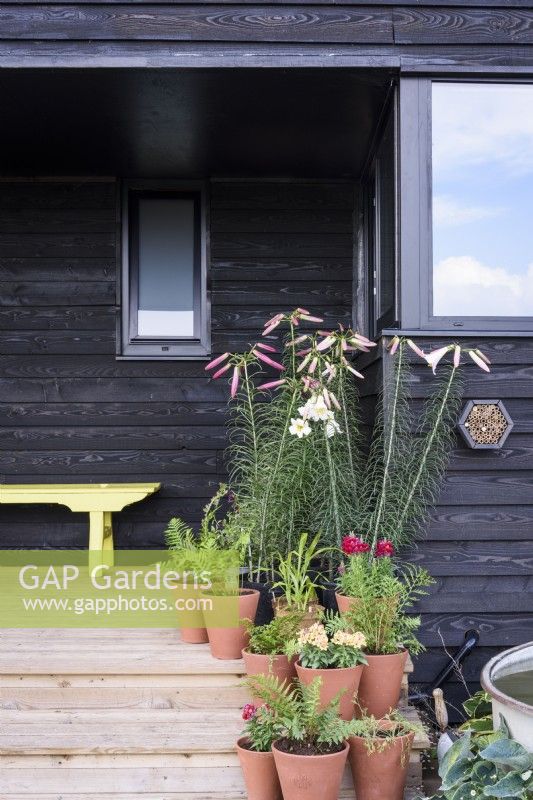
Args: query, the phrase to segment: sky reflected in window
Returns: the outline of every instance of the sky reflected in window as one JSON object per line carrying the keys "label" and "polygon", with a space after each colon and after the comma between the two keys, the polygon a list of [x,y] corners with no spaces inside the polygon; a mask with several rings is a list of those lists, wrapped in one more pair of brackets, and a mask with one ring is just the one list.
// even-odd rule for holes
{"label": "sky reflected in window", "polygon": [[442,83],[434,82],[432,103],[433,175],[433,315],[438,316],[498,316],[533,316],[533,85],[463,83]]}

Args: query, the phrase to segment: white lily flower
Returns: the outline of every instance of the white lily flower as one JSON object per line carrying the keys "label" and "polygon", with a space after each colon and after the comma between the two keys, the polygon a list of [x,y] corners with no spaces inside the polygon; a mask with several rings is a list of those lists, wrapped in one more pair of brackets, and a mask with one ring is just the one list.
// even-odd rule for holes
{"label": "white lily flower", "polygon": [[315,398],[313,405],[309,412],[309,416],[312,420],[317,421],[326,421],[329,417],[330,412],[328,408],[322,395]]}
{"label": "white lily flower", "polygon": [[305,436],[308,436],[311,432],[311,428],[309,424],[306,419],[300,418],[291,418],[291,424],[289,428],[289,432],[294,435],[301,439]]}

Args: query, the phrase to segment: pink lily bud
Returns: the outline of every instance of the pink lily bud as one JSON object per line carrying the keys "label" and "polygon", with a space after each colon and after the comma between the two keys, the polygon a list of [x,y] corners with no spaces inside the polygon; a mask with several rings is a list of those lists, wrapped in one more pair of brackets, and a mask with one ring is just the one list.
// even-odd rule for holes
{"label": "pink lily bud", "polygon": [[455,368],[459,367],[460,363],[461,348],[459,345],[455,345],[454,348],[454,353],[453,364]]}
{"label": "pink lily bud", "polygon": [[273,317],[266,322],[264,324],[264,328],[269,326],[275,322],[279,322],[284,317],[283,313],[278,313]]}
{"label": "pink lily bud", "polygon": [[296,355],[300,357],[302,357],[306,355],[311,352],[311,348],[307,348],[296,352]]}
{"label": "pink lily bud", "polygon": [[294,316],[293,318],[292,316],[292,322],[294,326],[299,326],[299,321],[298,317]]}
{"label": "pink lily bud", "polygon": [[472,360],[483,370],[487,372],[491,372],[488,366],[482,358],[473,350],[468,350],[469,354]]}
{"label": "pink lily bud", "polygon": [[308,321],[320,323],[324,321],[322,318],[320,318],[306,314],[301,314],[299,318],[304,319]]}
{"label": "pink lily bud", "polygon": [[327,337],[327,336],[331,336],[333,332],[330,330],[318,330],[317,333],[322,336]]}
{"label": "pink lily bud", "polygon": [[485,362],[486,363],[490,365],[492,363],[491,362],[488,358],[483,352],[476,348],[475,350],[476,354],[480,356]]}
{"label": "pink lily bud", "polygon": [[[345,339],[341,339],[341,347],[343,351],[347,351],[348,350],[348,346],[346,341]],[[353,349],[355,348],[351,348],[349,349]]]}
{"label": "pink lily bud", "polygon": [[329,389],[329,396],[332,402],[336,409],[340,411],[341,410],[341,406],[333,392]]}
{"label": "pink lily bud", "polygon": [[331,402],[328,390],[324,387],[322,394],[323,394],[324,400],[325,403],[328,408],[331,408]]}
{"label": "pink lily bud", "polygon": [[372,347],[376,346],[376,343],[370,340],[366,337],[361,334],[355,332],[351,338],[351,339],[356,341],[368,347]]}
{"label": "pink lily bud", "polygon": [[262,336],[265,336],[272,332],[279,325],[281,321],[281,318],[274,322],[273,322],[266,327],[263,331]]}
{"label": "pink lily bud", "polygon": [[231,363],[229,363],[217,371],[212,375],[212,379],[216,379],[226,372],[232,367]]}
{"label": "pink lily bud", "polygon": [[407,343],[410,348],[418,355],[425,360],[426,360],[426,356],[425,352],[418,347],[411,339],[406,339]]}
{"label": "pink lily bud", "polygon": [[352,367],[347,360],[343,357],[342,356],[342,360],[343,362],[345,367],[357,377],[361,379],[364,379],[364,375],[363,375]]}
{"label": "pink lily bud", "polygon": [[268,356],[263,353],[259,352],[255,350],[252,350],[252,353],[259,359],[265,363],[281,371],[284,371],[284,366],[281,364],[275,361]]}
{"label": "pink lily bud", "polygon": [[256,388],[265,390],[267,389],[276,388],[286,383],[286,379],[278,379],[280,380],[270,381],[265,383],[258,386],[259,387]]}
{"label": "pink lily bud", "polygon": [[297,369],[297,372],[301,372],[305,367],[310,360],[311,358],[311,352],[308,352],[301,363]]}
{"label": "pink lily bud", "polygon": [[233,398],[236,396],[239,384],[240,369],[237,365],[234,369],[233,374],[231,385],[231,397]]}
{"label": "pink lily bud", "polygon": [[316,368],[318,362],[318,358],[316,357],[314,357],[311,362],[309,366],[309,370],[308,370],[310,374],[313,374]]}
{"label": "pink lily bud", "polygon": [[332,336],[328,336],[320,342],[317,346],[317,350],[322,351],[326,350],[327,349],[335,342],[335,338]]}
{"label": "pink lily bud", "polygon": [[299,314],[303,314],[308,315],[310,314],[310,311],[303,308],[298,307],[296,310]]}
{"label": "pink lily bud", "polygon": [[274,347],[265,343],[259,342],[254,346],[259,348],[268,352],[276,353],[279,351]]}
{"label": "pink lily bud", "polygon": [[395,354],[398,348],[400,343],[400,339],[398,336],[394,336],[388,346],[390,354],[393,355]]}
{"label": "pink lily bud", "polygon": [[299,336],[294,339],[287,342],[285,346],[286,347],[295,346],[303,342],[309,338],[307,333]]}
{"label": "pink lily bud", "polygon": [[227,352],[217,357],[211,361],[206,365],[204,369],[207,371],[213,368],[229,357],[230,354],[231,353]]}

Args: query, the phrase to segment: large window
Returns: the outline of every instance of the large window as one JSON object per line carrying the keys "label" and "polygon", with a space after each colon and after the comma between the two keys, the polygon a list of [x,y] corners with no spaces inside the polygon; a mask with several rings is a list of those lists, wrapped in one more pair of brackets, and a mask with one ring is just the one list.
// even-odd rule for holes
{"label": "large window", "polygon": [[[531,331],[533,311],[533,84],[516,82],[416,80],[407,79],[403,89],[401,113],[402,129],[402,294],[402,326],[439,329]],[[413,219],[417,205],[418,219]]]}
{"label": "large window", "polygon": [[183,185],[158,185],[151,182],[129,182],[124,186],[123,207],[123,270],[121,354],[126,357],[169,358],[198,357],[209,353],[208,308],[207,298],[205,202],[202,187],[193,184]]}

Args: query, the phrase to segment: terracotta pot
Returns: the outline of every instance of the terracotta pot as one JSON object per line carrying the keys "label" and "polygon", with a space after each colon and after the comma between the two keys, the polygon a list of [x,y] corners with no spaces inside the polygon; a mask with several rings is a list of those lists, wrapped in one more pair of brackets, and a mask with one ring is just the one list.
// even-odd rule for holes
{"label": "terracotta pot", "polygon": [[203,644],[208,642],[208,637],[206,627],[199,627],[197,628],[180,628],[181,640],[186,643],[195,644]]}
{"label": "terracotta pot", "polygon": [[338,610],[341,614],[349,611],[350,607],[354,605],[358,602],[358,598],[343,595],[336,592],[335,596],[337,603]]}
{"label": "terracotta pot", "polygon": [[248,800],[283,800],[278,776],[272,752],[256,752],[243,747],[248,740],[244,737],[238,740],[236,747],[247,791]]}
{"label": "terracotta pot", "polygon": [[365,654],[368,663],[365,668],[360,682],[356,707],[356,716],[360,716],[363,711],[379,719],[383,717],[393,709],[397,708],[400,696],[401,686],[408,651],[404,650],[394,654],[380,655],[371,655]]}
{"label": "terracotta pot", "polygon": [[355,709],[354,702],[354,697],[357,693],[363,671],[363,665],[347,668],[316,669],[303,667],[297,661],[296,670],[300,681],[308,686],[315,678],[320,677],[322,681],[320,691],[320,708],[325,708],[342,690],[343,692],[340,698],[339,713],[340,718],[344,720],[351,720],[354,716]]}
{"label": "terracotta pot", "polygon": [[340,752],[324,755],[297,755],[286,753],[277,749],[275,742],[272,749],[284,800],[338,800],[340,786],[349,748],[348,743]]}
{"label": "terracotta pot", "polygon": [[[203,613],[201,607],[181,612],[177,610],[178,625],[180,630],[181,638],[183,642],[194,644],[207,643],[208,641],[207,632],[204,623]],[[185,589],[176,587],[173,589],[175,601],[182,601],[190,599],[198,600],[202,592],[191,587]],[[187,623],[186,628],[181,624],[182,620]]]}
{"label": "terracotta pot", "polygon": [[[246,672],[248,676],[257,675],[274,675],[280,683],[289,682],[296,676],[296,670],[295,666],[297,655],[290,659],[285,655],[275,655],[271,656],[251,653],[243,648],[242,655],[244,661]],[[254,705],[258,706],[263,705],[263,701],[253,697]]]}
{"label": "terracotta pot", "polygon": [[[299,628],[302,630],[309,627],[316,622],[318,618],[324,611],[324,607],[317,602],[313,602],[308,605],[308,610],[301,622]],[[285,616],[292,612],[292,608],[288,606],[284,598],[275,599],[272,603],[275,617]]]}
{"label": "terracotta pot", "polygon": [[232,627],[219,627],[214,625],[225,617],[229,620],[235,619],[235,604],[237,598],[238,607],[238,614],[235,621],[246,618],[254,621],[259,599],[259,591],[250,589],[240,589],[238,598],[234,596],[214,595],[204,595],[212,600],[213,610],[204,610],[204,618],[207,630],[211,654],[214,658],[226,660],[241,658],[242,650],[248,645],[249,637],[242,625],[236,624]]}
{"label": "terracotta pot", "polygon": [[383,748],[384,739],[370,740],[378,746],[373,752],[369,752],[367,745],[368,741],[361,737],[355,736],[350,737],[349,742],[350,747],[349,760],[357,800],[403,800],[409,762],[409,757],[414,737],[414,732],[403,736],[399,736],[391,740]]}

